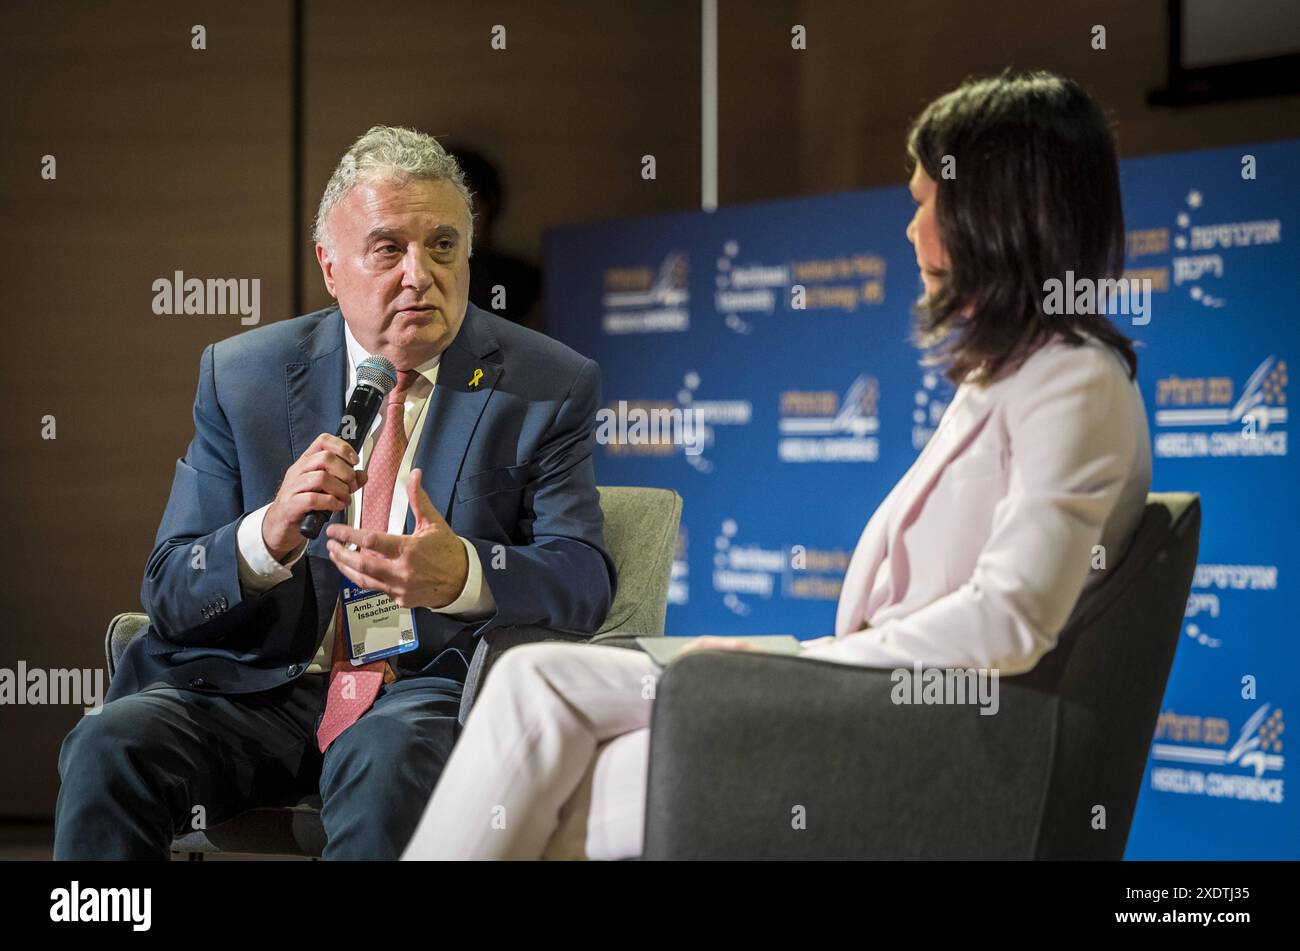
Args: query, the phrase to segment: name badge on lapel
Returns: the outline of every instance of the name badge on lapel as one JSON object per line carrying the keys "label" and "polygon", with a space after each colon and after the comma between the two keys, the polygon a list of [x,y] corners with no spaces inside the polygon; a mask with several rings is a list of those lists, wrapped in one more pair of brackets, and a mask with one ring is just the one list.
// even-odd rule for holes
{"label": "name badge on lapel", "polygon": [[415,628],[412,609],[399,607],[385,592],[358,587],[345,579],[342,584],[343,619],[351,664],[358,666],[414,650],[419,646]]}

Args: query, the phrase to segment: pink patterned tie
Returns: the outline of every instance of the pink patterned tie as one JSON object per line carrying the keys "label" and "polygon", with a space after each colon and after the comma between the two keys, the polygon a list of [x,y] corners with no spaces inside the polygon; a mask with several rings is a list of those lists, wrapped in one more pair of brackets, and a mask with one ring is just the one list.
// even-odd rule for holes
{"label": "pink patterned tie", "polygon": [[[322,753],[372,705],[391,670],[385,660],[354,667],[347,656],[341,598],[336,611],[333,655],[325,711],[317,733],[318,744]],[[418,376],[417,370],[398,371],[398,382],[384,407],[384,419],[366,466],[368,476],[363,495],[361,529],[387,532],[395,480],[408,443],[404,418],[404,393]]]}

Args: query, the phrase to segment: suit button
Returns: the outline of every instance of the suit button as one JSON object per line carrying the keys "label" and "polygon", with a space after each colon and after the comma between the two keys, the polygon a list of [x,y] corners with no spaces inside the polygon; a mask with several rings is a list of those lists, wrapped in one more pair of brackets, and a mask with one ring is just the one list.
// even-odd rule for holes
{"label": "suit button", "polygon": [[302,666],[298,664],[293,664],[288,668],[286,673],[289,678],[294,678],[301,672]]}
{"label": "suit button", "polygon": [[227,599],[224,595],[220,599],[220,606],[223,611],[227,609],[228,605]]}
{"label": "suit button", "polygon": [[188,685],[193,688],[201,688],[207,685],[204,678],[200,677],[194,677],[188,683]]}
{"label": "suit button", "polygon": [[201,610],[201,616],[205,619],[210,619],[209,607],[205,605]]}

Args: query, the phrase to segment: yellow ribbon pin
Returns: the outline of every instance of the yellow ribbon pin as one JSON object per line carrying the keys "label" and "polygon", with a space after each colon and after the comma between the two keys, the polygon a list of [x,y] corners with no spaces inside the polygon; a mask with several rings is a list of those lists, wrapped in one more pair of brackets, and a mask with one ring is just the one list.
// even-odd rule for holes
{"label": "yellow ribbon pin", "polygon": [[471,388],[477,388],[484,374],[482,369],[475,369],[473,375],[469,381],[468,386]]}

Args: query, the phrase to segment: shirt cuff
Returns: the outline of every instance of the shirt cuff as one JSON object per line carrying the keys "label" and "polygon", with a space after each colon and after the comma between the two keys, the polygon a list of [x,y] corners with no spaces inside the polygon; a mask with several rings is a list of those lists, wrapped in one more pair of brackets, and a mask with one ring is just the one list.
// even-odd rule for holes
{"label": "shirt cuff", "polygon": [[262,529],[265,516],[270,506],[268,504],[242,517],[237,528],[237,555],[239,580],[245,591],[262,592],[292,578],[292,568],[306,550],[306,540],[282,562],[274,558],[267,548],[263,539]]}
{"label": "shirt cuff", "polygon": [[477,550],[466,538],[459,537],[465,547],[468,560],[468,567],[466,583],[460,595],[452,602],[442,607],[430,609],[438,613],[455,616],[464,620],[475,620],[490,617],[496,610],[495,602],[489,586],[485,583],[480,559]]}

